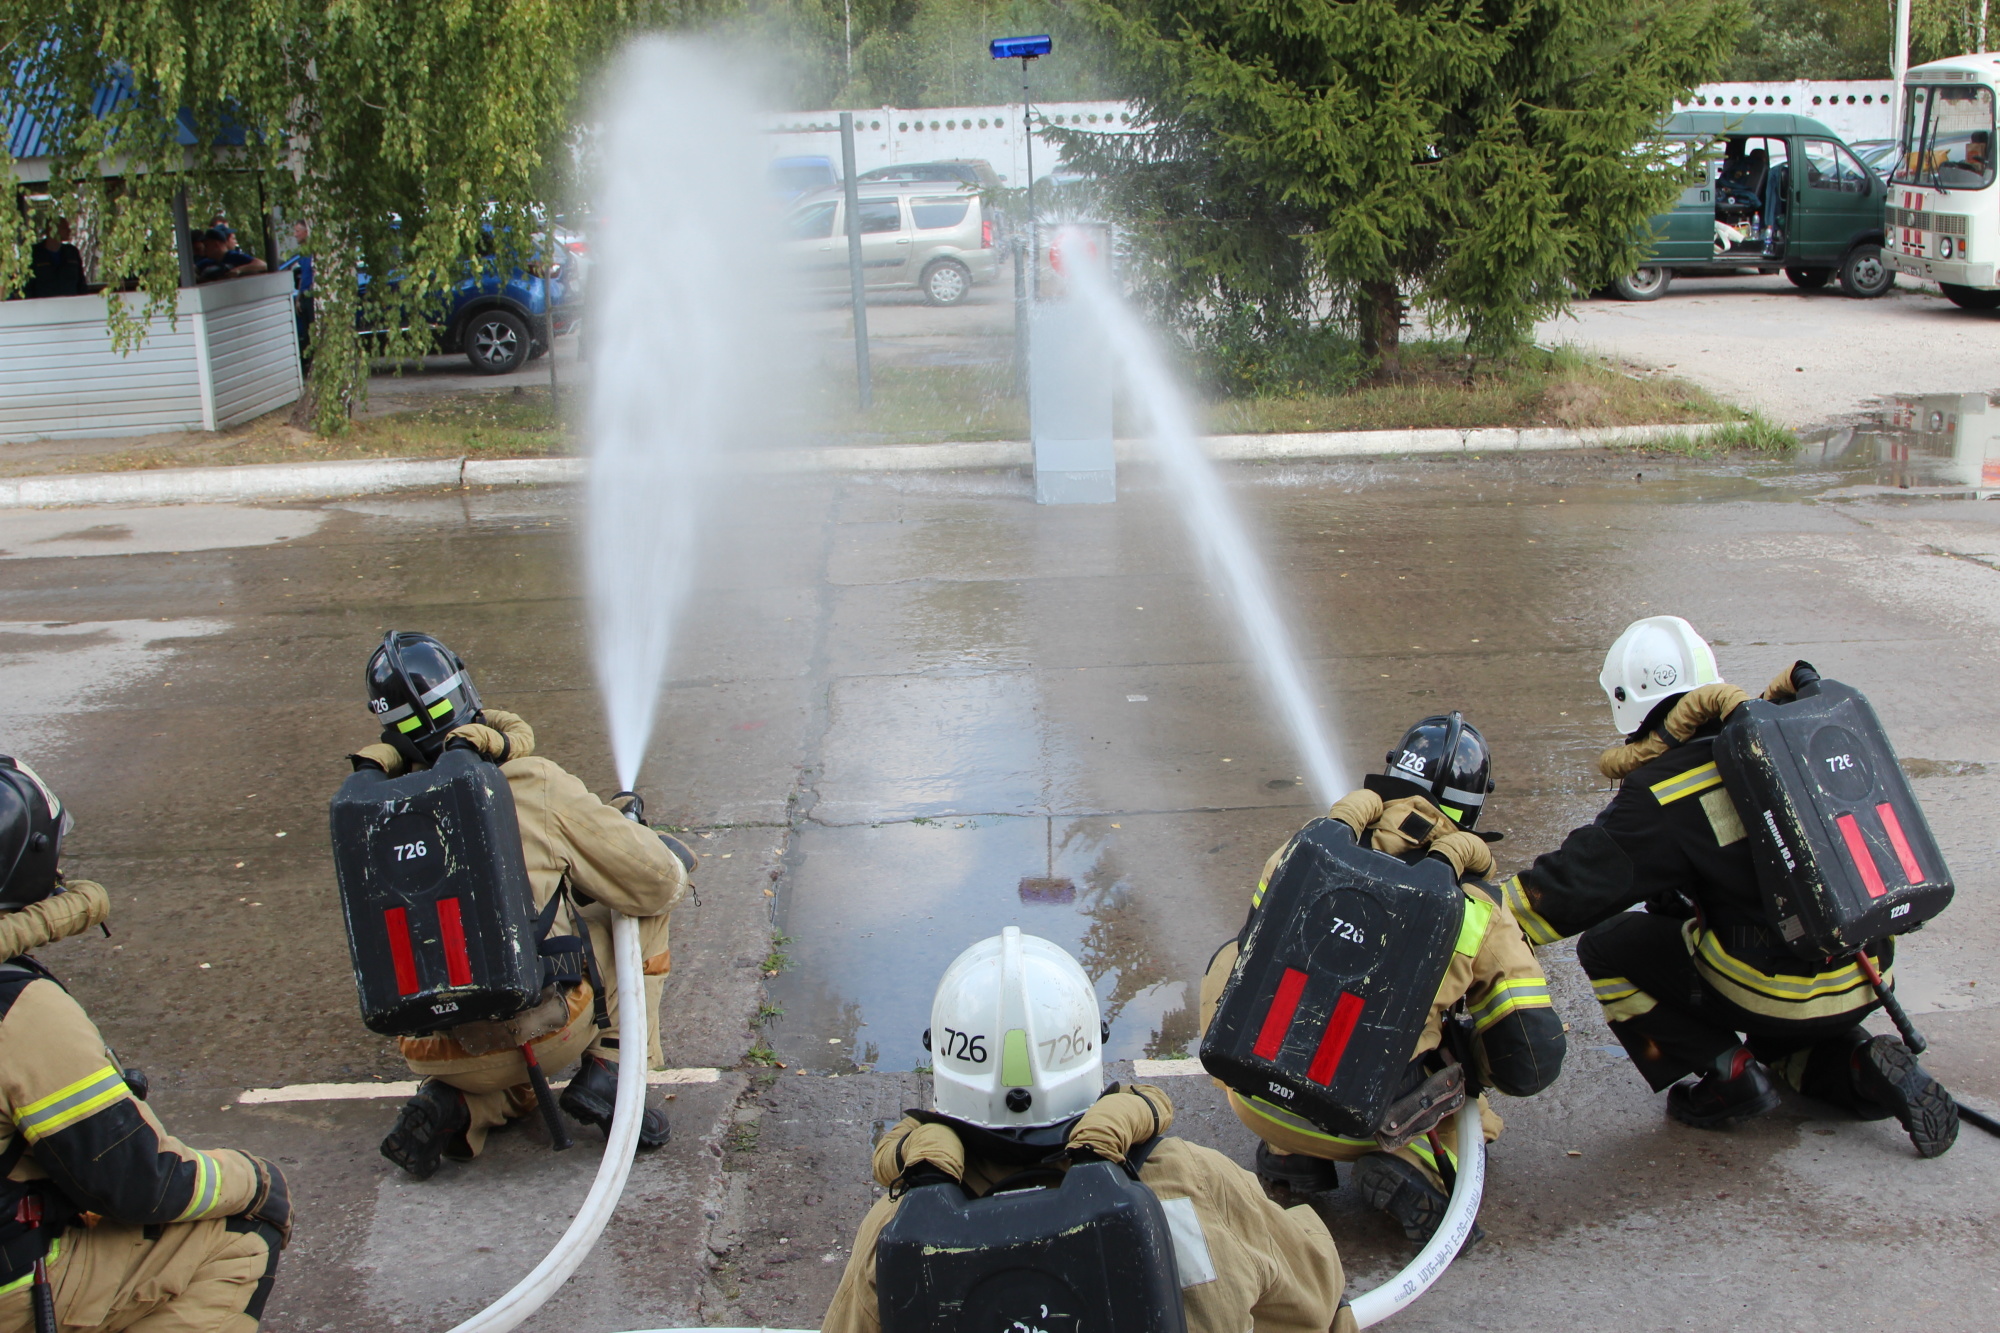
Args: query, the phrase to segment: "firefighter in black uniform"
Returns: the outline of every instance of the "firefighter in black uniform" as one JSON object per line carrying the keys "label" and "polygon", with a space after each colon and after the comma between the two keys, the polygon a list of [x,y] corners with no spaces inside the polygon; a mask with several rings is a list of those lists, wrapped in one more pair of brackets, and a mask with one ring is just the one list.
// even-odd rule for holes
{"label": "firefighter in black uniform", "polygon": [[[1668,1089],[1668,1114],[1695,1128],[1720,1129],[1777,1107],[1772,1071],[1798,1091],[1867,1119],[1898,1118],[1921,1156],[1936,1157],[1951,1147],[1959,1128],[1955,1102],[1896,1037],[1865,1032],[1859,1023],[1880,1004],[1857,961],[1801,959],[1770,926],[1746,832],[1713,761],[1713,740],[1725,718],[1749,696],[1721,680],[1710,646],[1679,616],[1637,620],[1613,645],[1599,678],[1627,741],[1603,753],[1599,767],[1620,789],[1602,814],[1503,886],[1512,914],[1537,946],[1581,932],[1577,953],[1610,1026],[1655,1091]],[[1777,676],[1762,697],[1783,703],[1818,676],[1801,661]],[[1887,984],[1892,974],[1893,939],[1883,938],[1864,948]]]}

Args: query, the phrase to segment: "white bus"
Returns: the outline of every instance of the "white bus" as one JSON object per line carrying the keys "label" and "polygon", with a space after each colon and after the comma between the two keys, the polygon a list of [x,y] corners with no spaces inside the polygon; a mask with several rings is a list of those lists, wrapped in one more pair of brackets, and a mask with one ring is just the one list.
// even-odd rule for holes
{"label": "white bus", "polygon": [[1905,79],[1903,124],[1897,156],[1890,163],[1890,186],[1885,218],[1885,258],[1897,271],[1940,283],[1945,296],[1961,308],[2000,309],[2000,283],[1996,283],[1996,261],[2000,261],[2000,190],[1996,190],[1995,100],[2000,83],[2000,54],[1976,54],[1940,60],[1911,69]]}

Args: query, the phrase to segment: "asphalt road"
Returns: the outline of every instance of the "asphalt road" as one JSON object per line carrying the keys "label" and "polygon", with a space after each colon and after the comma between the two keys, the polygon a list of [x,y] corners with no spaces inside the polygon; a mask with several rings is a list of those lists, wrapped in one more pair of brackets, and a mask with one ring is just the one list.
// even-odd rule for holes
{"label": "asphalt road", "polygon": [[[913,1067],[930,985],[959,947],[1009,921],[1075,948],[1100,985],[1118,1059],[1187,1051],[1195,983],[1212,948],[1237,926],[1262,857],[1313,812],[1239,644],[1153,477],[1133,469],[1117,506],[1039,509],[1016,473],[749,481],[715,512],[702,578],[641,786],[654,817],[695,830],[702,899],[678,910],[665,1037],[669,1064],[723,1069],[716,1081],[675,1089],[675,1142],[641,1161],[612,1232],[539,1323],[586,1333],[684,1323],[815,1325],[866,1200],[869,1132],[925,1095]],[[560,1232],[595,1166],[593,1147],[551,1157],[533,1124],[496,1138],[492,1158],[414,1184],[375,1154],[393,1101],[238,1105],[244,1087],[405,1077],[389,1046],[358,1023],[323,827],[346,752],[370,737],[360,666],[386,627],[432,629],[465,652],[489,701],[527,714],[547,752],[605,792],[612,786],[572,560],[578,514],[566,493],[524,491],[401,497],[326,505],[10,514],[0,542],[0,748],[35,761],[77,812],[70,867],[112,886],[116,937],[70,940],[47,951],[124,1058],[150,1069],[168,1123],[199,1144],[239,1144],[290,1164],[301,1214],[266,1326],[275,1330],[441,1327],[509,1286]],[[1727,675],[1753,687],[1799,655],[1868,692],[1900,746],[1960,885],[1956,906],[1898,956],[1903,995],[1934,1038],[1933,1068],[1965,1095],[2000,1104],[2000,1011],[1985,995],[2000,962],[2000,863],[1989,821],[2000,786],[2000,709],[1987,666],[2000,648],[2000,507],[1924,492],[1960,464],[1852,436],[1833,464],[1725,466],[1606,456],[1238,468],[1230,475],[1271,560],[1351,773],[1364,771],[1415,716],[1459,706],[1494,744],[1503,870],[1552,845],[1607,797],[1591,763],[1612,729],[1593,678],[1605,644],[1632,616],[1677,610],[1712,635]],[[1984,1329],[1993,1296],[2000,1145],[1970,1130],[1946,1159],[1919,1162],[1893,1124],[1856,1124],[1799,1100],[1732,1135],[1673,1126],[1612,1043],[1566,945],[1544,955],[1573,1044],[1563,1079],[1539,1099],[1508,1102],[1483,1223],[1490,1233],[1398,1327]],[[1411,1251],[1344,1191],[1328,1207],[1356,1283],[1379,1281]],[[1175,1080],[1182,1132],[1249,1160],[1251,1142],[1199,1079]],[[782,1070],[743,1064],[761,1005]],[[1071,878],[1073,901],[1021,895],[1023,878]],[[789,935],[790,971],[762,978],[773,926]]]}

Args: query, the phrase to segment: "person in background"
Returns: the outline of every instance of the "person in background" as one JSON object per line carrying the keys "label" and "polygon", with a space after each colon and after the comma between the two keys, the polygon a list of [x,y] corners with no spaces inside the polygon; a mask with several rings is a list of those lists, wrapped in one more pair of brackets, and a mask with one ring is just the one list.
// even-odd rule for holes
{"label": "person in background", "polygon": [[31,252],[31,276],[24,293],[30,298],[60,297],[87,294],[83,263],[77,247],[71,243],[71,227],[67,218],[57,218]]}
{"label": "person in background", "polygon": [[213,229],[195,233],[193,239],[197,284],[264,273],[269,270],[263,261],[234,246],[232,234]]}
{"label": "person in background", "polygon": [[307,247],[310,241],[310,226],[302,219],[292,223],[294,251],[279,267],[293,272],[295,281],[294,308],[298,342],[302,363],[309,366],[311,361],[310,334],[314,313],[314,272],[313,257]]}

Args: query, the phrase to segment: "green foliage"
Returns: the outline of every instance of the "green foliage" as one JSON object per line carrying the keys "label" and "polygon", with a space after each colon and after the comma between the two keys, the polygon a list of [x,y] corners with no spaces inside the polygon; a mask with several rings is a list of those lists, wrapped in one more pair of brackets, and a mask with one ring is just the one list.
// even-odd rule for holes
{"label": "green foliage", "polygon": [[[1733,81],[1776,81],[1802,79],[1885,79],[1891,76],[1894,33],[1894,0],[1750,0],[1750,16],[1721,77]],[[1981,50],[1978,0],[1911,0],[1910,65]],[[1992,19],[2000,27],[2000,13]]]}
{"label": "green foliage", "polygon": [[1142,296],[1193,347],[1236,332],[1276,345],[1327,324],[1352,330],[1366,356],[1392,359],[1407,302],[1421,308],[1435,326],[1462,331],[1480,354],[1518,344],[1539,320],[1634,264],[1645,241],[1644,222],[1679,190],[1655,152],[1635,148],[1682,93],[1719,67],[1742,15],[1732,0],[1304,0],[1098,0],[1094,12],[1119,41],[1148,132],[1128,137],[1052,131],[1105,185],[1109,203],[1132,222],[1133,271]]}
{"label": "green foliage", "polygon": [[[689,18],[700,6],[634,0],[405,0],[365,5],[346,0],[252,0],[221,6],[186,0],[0,0],[0,28],[11,52],[29,52],[17,93],[56,135],[48,211],[84,221],[94,240],[98,280],[146,294],[137,316],[110,302],[113,331],[130,346],[146,313],[171,309],[178,280],[171,202],[183,190],[195,225],[224,210],[251,242],[261,239],[266,209],[309,221],[318,293],[312,392],[320,428],[340,428],[365,388],[368,355],[425,351],[424,317],[476,265],[528,262],[543,206],[568,194],[574,165],[574,110],[586,76],[633,25]],[[25,274],[32,221],[0,209],[0,287],[15,290]],[[129,71],[137,95],[108,116],[89,115],[91,97],[114,68]],[[367,323],[388,332],[367,346],[355,332],[359,275],[373,274]],[[172,133],[177,108],[193,116],[196,145],[185,151]],[[225,122],[250,130],[244,147],[215,146]]]}

